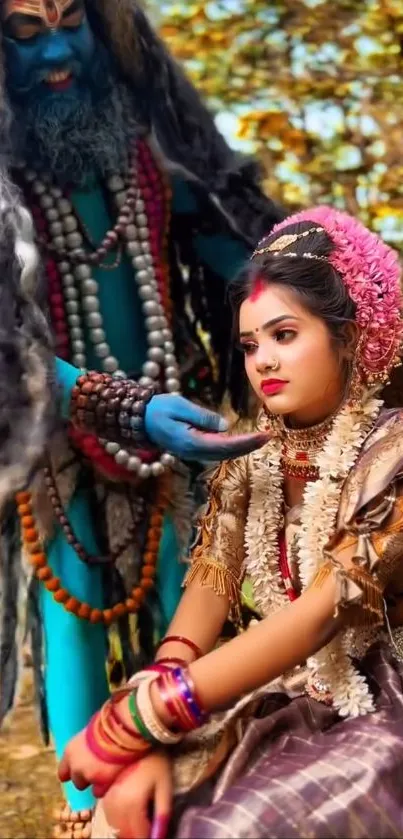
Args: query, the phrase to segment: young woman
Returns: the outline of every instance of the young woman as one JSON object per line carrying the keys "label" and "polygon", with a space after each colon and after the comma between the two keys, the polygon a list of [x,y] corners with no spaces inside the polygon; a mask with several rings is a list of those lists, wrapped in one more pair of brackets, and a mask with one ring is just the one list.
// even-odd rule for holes
{"label": "young woman", "polygon": [[[403,588],[403,412],[384,410],[379,394],[398,362],[402,338],[401,300],[397,254],[350,216],[322,206],[290,217],[259,244],[249,265],[233,286],[234,323],[249,382],[261,406],[258,425],[271,434],[264,449],[220,466],[212,479],[209,503],[193,553],[184,597],[152,667],[136,676],[125,690],[114,696],[68,746],[59,769],[61,781],[71,780],[81,789],[91,784],[99,799],[92,836],[151,837],[258,837],[270,836],[351,837],[402,835],[401,785],[403,717],[402,674],[399,658],[399,596]],[[226,644],[217,643],[228,614],[239,624],[245,579],[252,586],[254,609],[260,618]]]}

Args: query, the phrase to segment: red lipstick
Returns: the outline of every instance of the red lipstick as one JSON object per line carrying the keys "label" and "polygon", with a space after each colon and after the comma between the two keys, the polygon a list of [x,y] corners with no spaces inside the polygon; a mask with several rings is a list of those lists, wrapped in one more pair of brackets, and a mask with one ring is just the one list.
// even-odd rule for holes
{"label": "red lipstick", "polygon": [[273,378],[269,378],[271,379],[266,379],[261,382],[261,389],[265,395],[273,395],[279,393],[284,387],[287,383],[287,381]]}

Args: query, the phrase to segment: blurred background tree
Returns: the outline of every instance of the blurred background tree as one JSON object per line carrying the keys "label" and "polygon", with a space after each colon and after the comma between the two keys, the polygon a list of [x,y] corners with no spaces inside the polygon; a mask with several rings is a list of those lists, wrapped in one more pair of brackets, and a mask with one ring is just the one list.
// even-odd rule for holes
{"label": "blurred background tree", "polygon": [[231,142],[241,148],[257,151],[265,168],[267,192],[293,210],[316,202],[328,202],[360,216],[364,222],[379,232],[391,243],[403,251],[403,0],[216,0],[212,2],[194,2],[158,3],[160,33],[193,80],[216,115],[217,123]]}

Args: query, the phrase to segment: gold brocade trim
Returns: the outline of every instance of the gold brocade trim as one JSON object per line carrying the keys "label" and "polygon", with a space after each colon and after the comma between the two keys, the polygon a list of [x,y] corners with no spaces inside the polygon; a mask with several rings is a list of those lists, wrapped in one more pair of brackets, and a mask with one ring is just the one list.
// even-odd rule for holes
{"label": "gold brocade trim", "polygon": [[328,561],[319,569],[312,582],[309,588],[321,588],[332,572],[333,570],[333,565],[331,561]]}
{"label": "gold brocade trim", "polygon": [[227,469],[227,463],[223,462],[214,475],[209,487],[209,500],[207,509],[203,517],[199,538],[195,547],[192,552],[192,556],[196,562],[202,559],[207,550],[211,549],[212,531],[212,527],[214,520],[221,508],[219,501],[219,492],[220,486],[226,475]]}
{"label": "gold brocade trim", "polygon": [[[354,566],[347,569],[340,570],[344,577],[357,584],[362,592],[363,596],[359,603],[355,604],[347,602],[342,602],[338,604],[348,612],[348,616],[347,625],[352,626],[377,627],[384,624],[383,588],[377,578],[363,568]],[[328,560],[316,574],[310,588],[321,588],[335,568],[332,562]]]}
{"label": "gold brocade trim", "polygon": [[403,496],[397,496],[394,507],[394,511],[398,511],[399,513],[397,520],[386,526],[386,527],[379,531],[374,532],[371,536],[372,543],[378,556],[382,558],[388,546],[390,536],[398,533],[403,530]]}
{"label": "gold brocade trim", "polygon": [[381,585],[375,576],[362,568],[356,567],[351,567],[346,572],[346,577],[356,583],[363,593],[363,598],[357,606],[351,606],[351,612],[348,622],[350,626],[379,627],[384,624],[384,611],[383,590]]}
{"label": "gold brocade trim", "polygon": [[217,560],[203,558],[192,563],[186,575],[182,587],[186,587],[195,581],[203,587],[208,587],[212,589],[216,595],[228,597],[230,603],[231,615],[235,621],[239,621],[241,616],[241,594],[239,581],[229,568]]}

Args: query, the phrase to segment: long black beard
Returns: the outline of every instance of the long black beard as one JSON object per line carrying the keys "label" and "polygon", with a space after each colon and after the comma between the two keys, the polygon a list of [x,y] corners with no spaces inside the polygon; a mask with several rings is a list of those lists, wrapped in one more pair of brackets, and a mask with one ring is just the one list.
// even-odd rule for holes
{"label": "long black beard", "polygon": [[82,186],[93,176],[106,177],[112,173],[123,172],[127,169],[130,140],[135,130],[134,110],[129,91],[124,85],[116,82],[110,84],[101,97],[94,98],[89,89],[81,99],[66,92],[54,98],[51,104],[47,101],[34,101],[24,109],[14,106],[12,129],[14,158],[32,166],[37,172],[51,174],[60,185]]}

